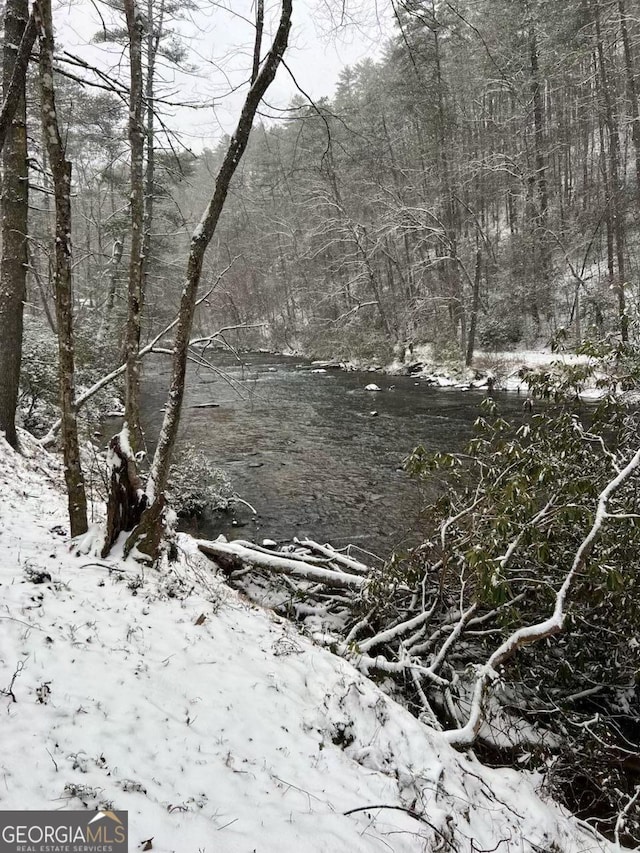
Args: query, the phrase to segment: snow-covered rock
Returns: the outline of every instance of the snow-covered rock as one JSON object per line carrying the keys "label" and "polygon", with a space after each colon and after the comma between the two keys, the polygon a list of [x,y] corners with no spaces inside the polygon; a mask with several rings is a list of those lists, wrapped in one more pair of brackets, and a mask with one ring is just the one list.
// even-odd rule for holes
{"label": "snow-covered rock", "polygon": [[374,383],[369,383],[365,388],[366,391],[374,392],[378,392],[382,390],[379,386]]}

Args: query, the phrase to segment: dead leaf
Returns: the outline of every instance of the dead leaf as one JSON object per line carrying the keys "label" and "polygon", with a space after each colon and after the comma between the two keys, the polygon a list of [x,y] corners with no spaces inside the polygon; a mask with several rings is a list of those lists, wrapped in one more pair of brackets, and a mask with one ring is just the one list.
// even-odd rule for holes
{"label": "dead leaf", "polygon": [[154,837],[152,837],[142,842],[141,842],[143,851],[148,851],[153,849],[153,847],[152,842]]}
{"label": "dead leaf", "polygon": [[205,621],[206,617],[204,613],[202,613],[198,618],[194,624],[198,626],[202,625]]}

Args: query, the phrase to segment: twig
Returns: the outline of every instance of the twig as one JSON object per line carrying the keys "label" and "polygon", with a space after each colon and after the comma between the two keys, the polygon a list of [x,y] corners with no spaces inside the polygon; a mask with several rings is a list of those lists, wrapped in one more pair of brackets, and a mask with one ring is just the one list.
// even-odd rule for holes
{"label": "twig", "polygon": [[244,505],[255,515],[257,515],[257,510],[247,501],[237,496],[235,496],[228,499],[232,502],[239,503]]}
{"label": "twig", "polygon": [[48,748],[45,748],[51,759],[54,765],[56,771],[57,773],[59,769],[57,763]]}
{"label": "twig", "polygon": [[3,619],[16,622],[25,626],[31,629],[39,630],[44,633],[45,633],[44,629],[37,625],[29,623],[23,620],[18,619],[14,617],[8,616],[0,616],[0,619]]}
{"label": "twig", "polygon": [[9,687],[5,689],[0,690],[3,695],[10,696],[14,703],[17,703],[17,700],[13,691],[13,687],[16,680],[21,673],[24,667],[24,661],[19,661],[13,674]]}
{"label": "twig", "polygon": [[90,562],[82,565],[81,568],[95,567],[104,568],[110,572],[119,572],[124,573],[127,571],[125,569],[112,565],[106,563],[94,562]]}
{"label": "twig", "polygon": [[217,831],[220,831],[230,826],[236,822],[237,822],[238,818],[234,818],[234,819],[228,822],[222,826],[221,827],[217,827]]}
{"label": "twig", "polygon": [[387,809],[401,811],[409,815],[413,818],[424,824],[434,831],[450,848],[455,849],[449,839],[434,825],[423,816],[411,809],[401,806],[380,804],[358,807],[347,811],[342,814],[346,816],[363,811],[372,811],[378,809]]}

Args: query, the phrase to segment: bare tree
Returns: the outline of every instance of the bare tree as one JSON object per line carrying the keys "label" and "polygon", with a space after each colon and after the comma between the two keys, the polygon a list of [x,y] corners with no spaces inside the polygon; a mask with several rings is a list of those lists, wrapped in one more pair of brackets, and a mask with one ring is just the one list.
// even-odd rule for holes
{"label": "bare tree", "polygon": [[72,280],[71,213],[71,164],[67,159],[59,128],[54,88],[53,65],[54,43],[51,4],[50,0],[41,0],[36,12],[36,22],[39,33],[39,69],[43,132],[53,177],[56,221],[55,238],[55,275],[56,315],[58,338],[60,403],[62,412],[62,432],[65,478],[67,487],[71,536],[77,536],[87,531],[87,505],[80,457],[75,403]]}
{"label": "bare tree", "polygon": [[[176,335],[174,343],[172,374],[165,414],[144,497],[140,497],[138,508],[140,522],[134,529],[127,542],[126,551],[133,548],[153,559],[157,556],[157,550],[161,535],[162,512],[164,505],[164,493],[179,425],[183,399],[189,342],[205,253],[214,234],[225,203],[231,180],[246,149],[257,109],[274,78],[287,46],[291,24],[292,0],[282,0],[280,19],[271,47],[251,84],[244,103],[236,130],[232,136],[216,178],[213,195],[191,238],[185,283],[181,298]],[[256,29],[256,43],[258,51],[263,31],[259,25]],[[113,531],[107,530],[106,549],[113,540]]]}

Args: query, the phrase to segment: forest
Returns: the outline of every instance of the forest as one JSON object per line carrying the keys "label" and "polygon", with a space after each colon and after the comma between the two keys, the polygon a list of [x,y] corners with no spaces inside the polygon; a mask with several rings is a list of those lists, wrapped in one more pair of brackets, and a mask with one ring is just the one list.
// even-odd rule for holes
{"label": "forest", "polygon": [[[373,56],[342,69],[334,91],[312,98],[288,68],[300,0],[212,4],[247,27],[247,42],[235,50],[242,66],[240,83],[227,77],[235,128],[194,151],[171,120],[176,108],[220,111],[172,85],[177,72],[198,76],[198,38],[184,26],[202,11],[197,0],[109,0],[98,4],[100,25],[86,41],[118,60],[106,65],[88,60],[59,40],[51,0],[4,0],[1,109],[0,428],[19,471],[46,452],[62,459],[70,550],[88,566],[129,573],[128,590],[164,600],[176,597],[172,572],[204,555],[227,584],[296,625],[303,637],[358,670],[444,744],[485,765],[537,773],[542,791],[576,817],[575,832],[593,832],[600,849],[635,849],[640,840],[640,611],[637,390],[640,383],[640,4],[632,0],[390,0]],[[468,381],[491,376],[505,354],[545,350],[542,370],[522,370],[523,415],[503,417],[499,395],[480,398],[473,438],[462,453],[418,446],[397,465],[421,493],[419,542],[380,559],[362,549],[338,549],[310,538],[285,543],[190,539],[176,530],[176,490],[195,490],[192,511],[237,500],[253,508],[213,466],[189,450],[175,469],[189,366],[219,374],[213,354],[263,351],[410,373],[418,358]],[[145,436],[141,389],[160,358],[167,365],[167,387],[157,442]],[[273,82],[288,73],[297,93],[284,107],[269,98]],[[181,602],[198,587],[214,610],[202,573],[178,583]],[[442,818],[439,849],[479,850],[465,845]],[[355,739],[347,719],[333,733],[332,744],[347,753]],[[114,407],[123,427],[106,442],[94,441]],[[357,19],[358,4],[323,2],[338,20]],[[416,798],[393,807],[432,827]],[[0,694],[15,702],[19,666]],[[545,838],[526,850],[565,850]],[[490,838],[516,851],[523,839]]]}
{"label": "forest", "polygon": [[[440,358],[462,358],[471,365],[474,352],[543,344],[559,333],[572,343],[612,333],[627,341],[637,313],[637,211],[640,188],[640,142],[636,70],[638,15],[623,2],[499,3],[401,4],[396,7],[396,28],[379,58],[343,70],[335,94],[310,104],[301,93],[281,115],[266,108],[232,184],[224,218],[216,232],[208,276],[211,282],[229,265],[209,304],[216,325],[264,325],[241,336],[239,343],[296,349],[313,355],[340,358],[361,356],[384,362],[394,347],[429,342]],[[123,82],[81,87],[75,74],[60,77],[59,109],[70,160],[74,162],[74,286],[81,311],[77,332],[108,341],[107,324],[121,329],[126,316],[127,272],[131,246],[127,201],[130,190]],[[223,156],[225,142],[197,156],[165,141],[160,118],[147,108],[145,126],[145,212],[147,240],[144,275],[149,294],[142,318],[148,339],[173,317],[180,295],[180,261],[206,200],[204,188]],[[30,122],[30,162],[44,167],[34,180],[29,286],[34,320],[53,315],[46,236],[49,198],[38,117]],[[156,48],[142,43],[148,101],[153,88],[153,51],[164,61],[184,62],[165,13]],[[211,322],[203,310],[203,334]]]}

